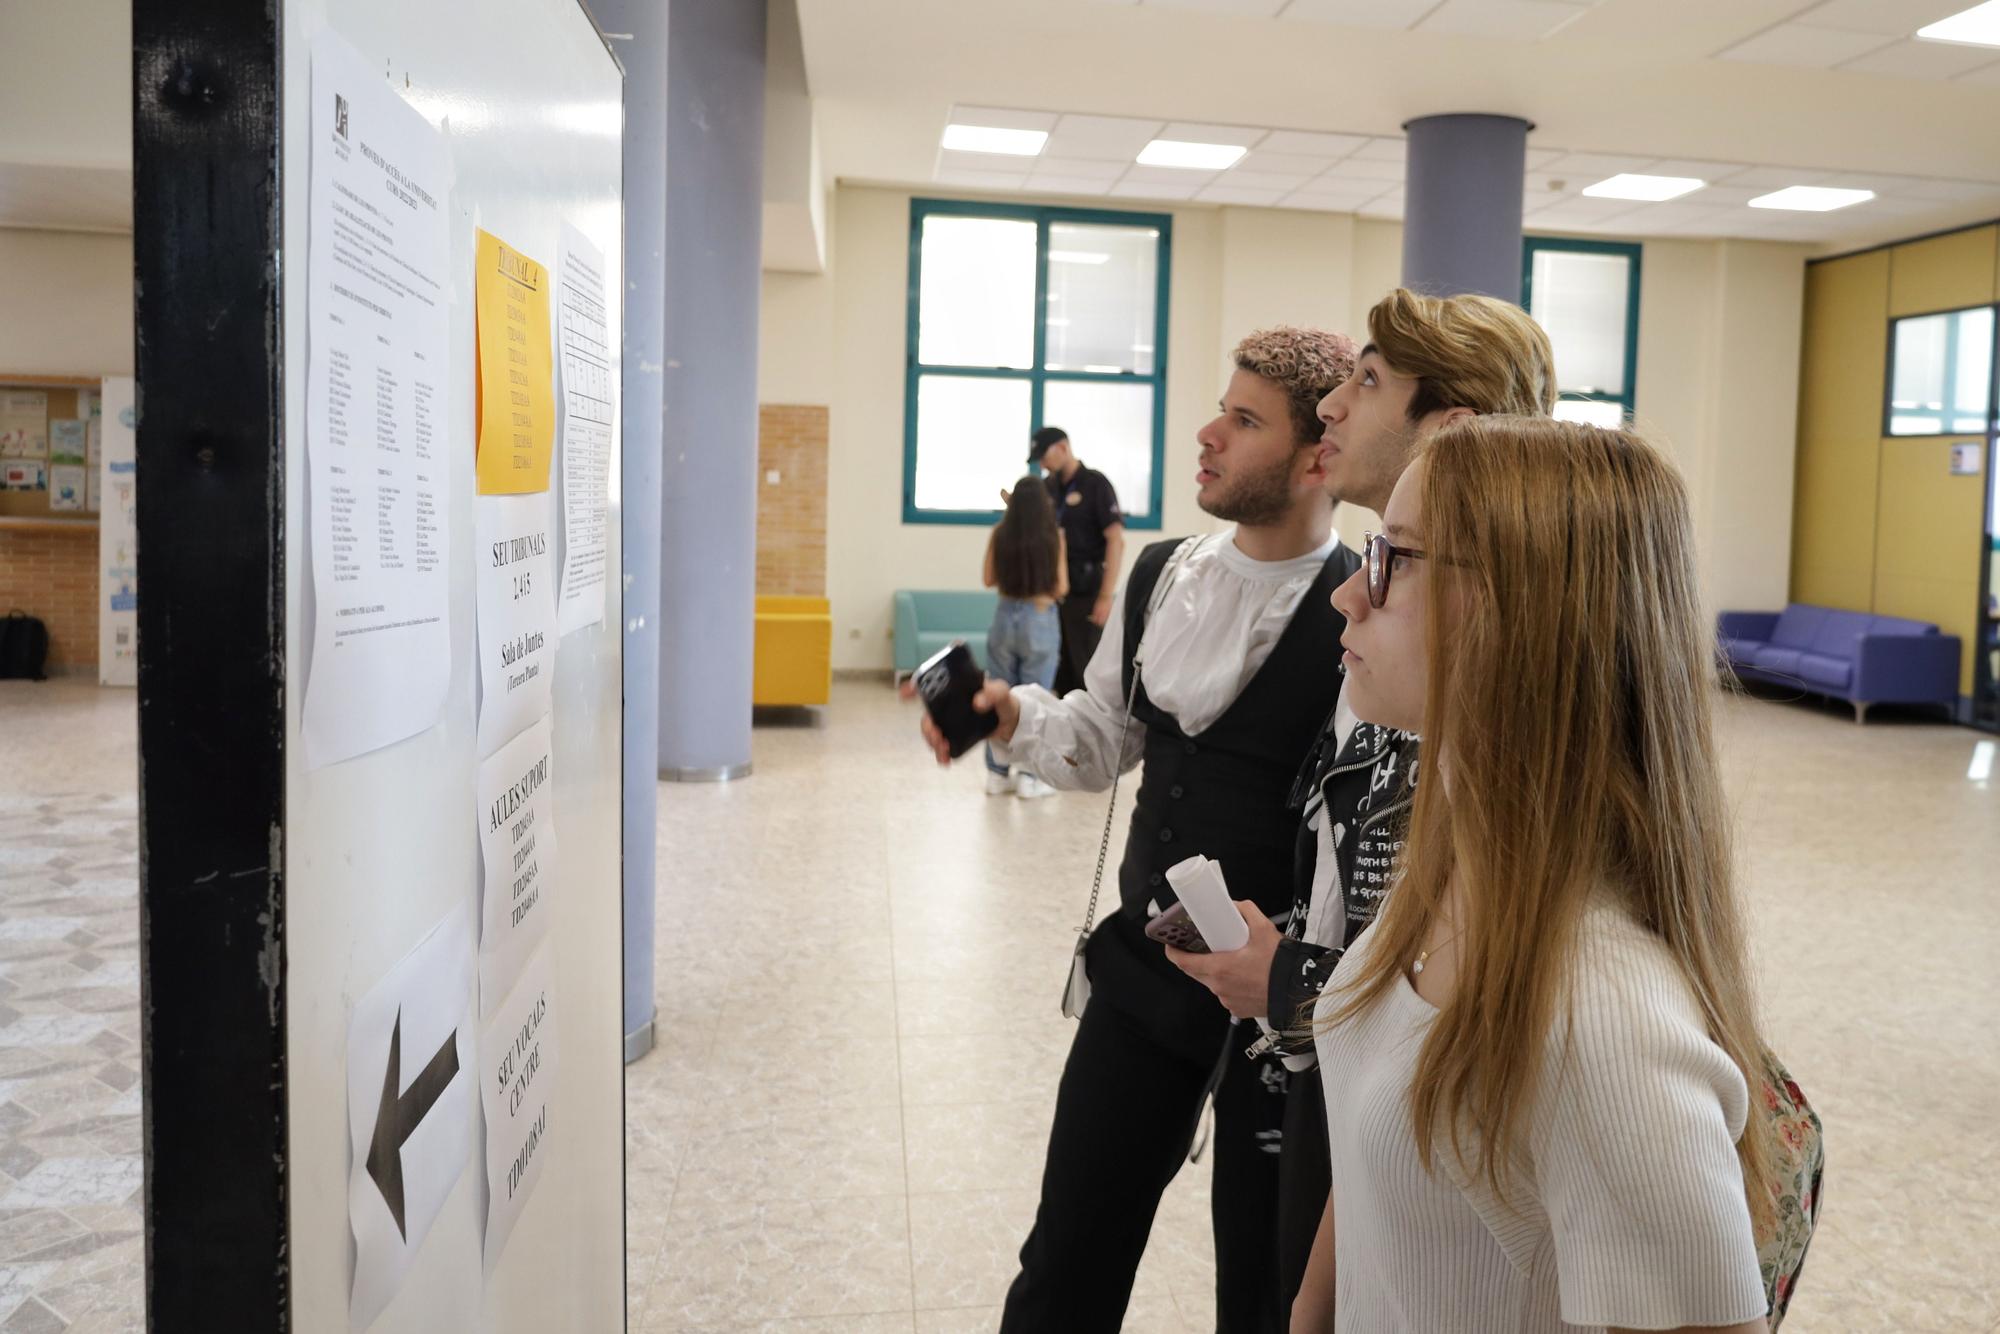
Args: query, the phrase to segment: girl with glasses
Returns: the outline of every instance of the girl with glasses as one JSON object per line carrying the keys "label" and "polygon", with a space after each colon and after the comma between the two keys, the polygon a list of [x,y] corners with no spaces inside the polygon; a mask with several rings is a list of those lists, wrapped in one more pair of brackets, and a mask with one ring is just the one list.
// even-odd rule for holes
{"label": "girl with glasses", "polygon": [[1541,418],[1486,416],[1455,422],[1430,440],[1396,486],[1361,568],[1338,590],[1350,703],[1361,719],[1422,734],[1426,748],[1398,884],[1321,995],[1315,1021],[1331,1142],[1333,1189],[1293,1315],[1293,1331],[1553,1334],[1618,1329],[1764,1331],[1773,1306],[1758,1246],[1787,1207],[1768,1133],[1766,1058],[1758,1033],[1710,715],[1715,661],[1701,609],[1686,491],[1662,456],[1634,434]]}

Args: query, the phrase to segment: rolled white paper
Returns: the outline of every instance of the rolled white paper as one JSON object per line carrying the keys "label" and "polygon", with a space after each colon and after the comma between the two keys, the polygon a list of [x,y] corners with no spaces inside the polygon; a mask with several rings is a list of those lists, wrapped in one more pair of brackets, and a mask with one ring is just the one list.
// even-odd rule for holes
{"label": "rolled white paper", "polygon": [[1168,881],[1212,952],[1227,952],[1242,948],[1250,939],[1247,924],[1232,899],[1219,864],[1200,854],[1173,866],[1165,873]]}

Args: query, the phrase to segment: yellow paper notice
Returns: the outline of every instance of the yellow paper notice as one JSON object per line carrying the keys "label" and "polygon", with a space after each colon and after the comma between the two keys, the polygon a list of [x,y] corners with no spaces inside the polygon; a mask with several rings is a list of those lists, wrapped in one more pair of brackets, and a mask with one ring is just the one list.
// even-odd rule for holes
{"label": "yellow paper notice", "polygon": [[551,328],[547,270],[482,229],[477,234],[476,312],[480,411],[477,446],[477,490],[479,494],[523,494],[548,490],[554,431]]}

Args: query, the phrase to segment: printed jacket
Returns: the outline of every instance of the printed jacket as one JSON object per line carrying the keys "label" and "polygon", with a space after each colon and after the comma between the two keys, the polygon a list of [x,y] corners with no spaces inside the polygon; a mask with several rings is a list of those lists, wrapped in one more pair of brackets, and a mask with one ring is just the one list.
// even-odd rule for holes
{"label": "printed jacket", "polygon": [[[1271,970],[1266,1021],[1275,1038],[1267,1039],[1295,1070],[1308,1068],[1316,1061],[1309,1024],[1311,1011],[1342,953],[1374,917],[1389,888],[1396,860],[1403,846],[1417,778],[1419,739],[1415,734],[1364,722],[1357,723],[1343,748],[1329,760],[1335,741],[1335,719],[1329,715],[1293,790],[1292,806],[1299,816],[1294,852],[1294,903]],[[1322,902],[1315,902],[1315,882],[1323,882]],[[1322,866],[1324,853],[1332,852],[1332,868]]]}

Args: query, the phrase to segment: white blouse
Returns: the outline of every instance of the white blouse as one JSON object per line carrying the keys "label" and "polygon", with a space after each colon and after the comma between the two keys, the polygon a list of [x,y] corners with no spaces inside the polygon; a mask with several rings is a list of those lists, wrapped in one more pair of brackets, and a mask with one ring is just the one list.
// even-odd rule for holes
{"label": "white blouse", "polygon": [[[1518,1169],[1504,1199],[1460,1172],[1447,1144],[1439,1148],[1436,1177],[1426,1173],[1416,1152],[1408,1098],[1419,1049],[1437,1011],[1404,979],[1367,1009],[1317,1037],[1331,1143],[1336,1261],[1336,1328],[1344,1334],[1586,1334],[1612,1326],[1645,1329],[1734,1324],[1763,1316],[1767,1307],[1735,1144],[1745,1128],[1749,1105],[1745,1080],[1707,1031],[1693,994],[1661,941],[1607,901],[1586,913],[1570,1003],[1572,1022],[1552,1036]],[[1366,958],[1378,932],[1371,925],[1341,963],[1344,974]],[[1318,1005],[1322,1019],[1340,1003],[1338,973]]]}
{"label": "white blouse", "polygon": [[[1189,736],[1198,736],[1223,715],[1267,659],[1339,540],[1336,532],[1311,553],[1283,561],[1256,561],[1236,547],[1234,530],[1204,538],[1180,564],[1151,617],[1142,642],[1142,678],[1148,699],[1175,719]],[[1058,699],[1038,686],[1016,690],[1022,713],[1011,743],[994,748],[1000,761],[1021,765],[1057,788],[1091,791],[1108,787],[1115,772],[1129,771],[1144,755],[1144,726],[1136,721],[1121,733],[1126,703],[1123,682],[1125,591],[1121,589],[1085,677],[1085,688]],[[1336,671],[1337,650],[1328,644],[1328,671]]]}

